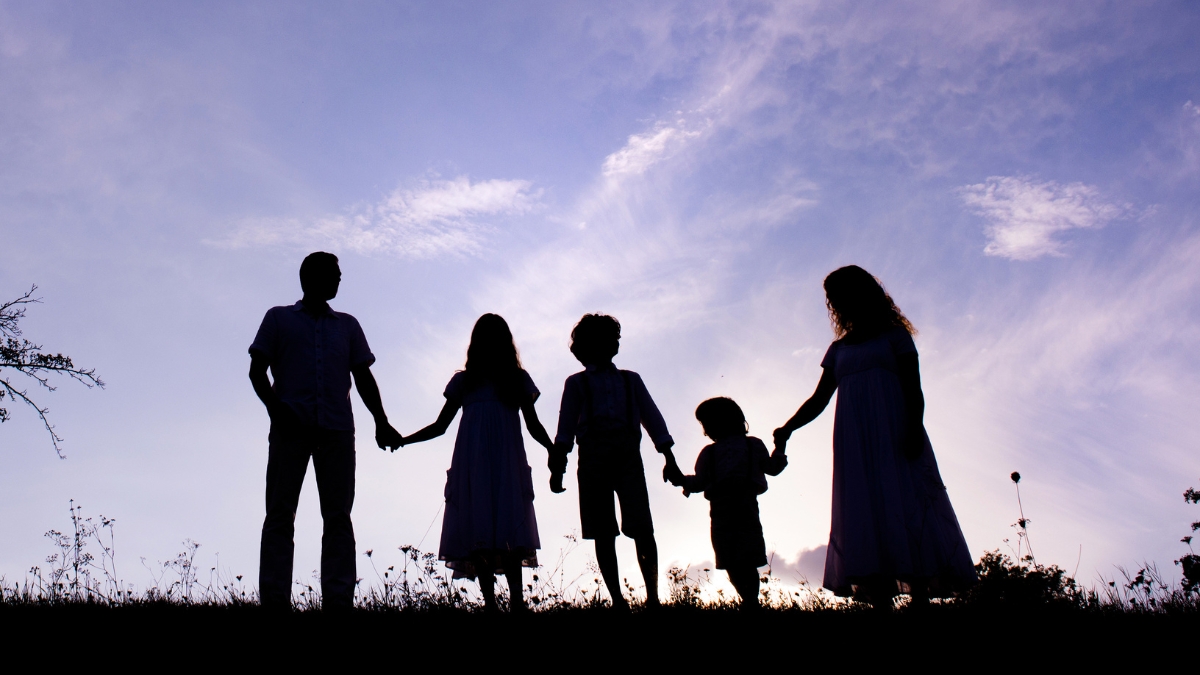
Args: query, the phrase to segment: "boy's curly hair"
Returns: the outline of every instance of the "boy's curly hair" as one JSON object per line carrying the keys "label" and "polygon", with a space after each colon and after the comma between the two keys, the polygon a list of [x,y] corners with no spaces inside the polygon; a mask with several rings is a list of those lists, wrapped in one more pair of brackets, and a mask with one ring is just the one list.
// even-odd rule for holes
{"label": "boy's curly hair", "polygon": [[614,317],[603,314],[585,314],[571,332],[570,352],[583,364],[602,364],[609,361],[618,353],[621,334],[621,325]]}

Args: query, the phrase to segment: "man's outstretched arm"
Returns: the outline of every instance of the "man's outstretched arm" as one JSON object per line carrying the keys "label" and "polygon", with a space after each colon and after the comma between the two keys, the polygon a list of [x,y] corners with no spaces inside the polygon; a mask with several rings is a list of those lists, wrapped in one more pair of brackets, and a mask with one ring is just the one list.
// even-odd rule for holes
{"label": "man's outstretched arm", "polygon": [[380,391],[368,364],[352,370],[356,387],[363,402],[373,416],[376,426],[375,438],[380,449],[390,448],[394,450],[402,445],[402,436],[390,424],[384,411]]}

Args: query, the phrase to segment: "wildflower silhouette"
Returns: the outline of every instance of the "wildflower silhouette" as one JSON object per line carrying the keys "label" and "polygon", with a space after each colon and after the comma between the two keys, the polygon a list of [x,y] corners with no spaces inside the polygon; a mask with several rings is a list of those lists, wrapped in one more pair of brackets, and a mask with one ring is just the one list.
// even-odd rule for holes
{"label": "wildflower silhouette", "polygon": [[[1180,540],[1189,547],[1189,553],[1174,561],[1178,565],[1182,568],[1183,576],[1182,585],[1185,593],[1200,593],[1200,555],[1196,554],[1192,548],[1192,535],[1187,535]],[[1190,486],[1183,494],[1186,503],[1200,504],[1200,492]],[[1191,523],[1191,531],[1195,532],[1200,529],[1200,521]]]}
{"label": "wildflower silhouette", "polygon": [[1010,474],[1010,478],[1015,485],[1019,509],[1019,520],[1013,525],[1019,528],[1017,554],[1018,562],[1023,559],[1020,552],[1022,547],[1022,541],[1027,552],[1027,556],[1028,560],[1036,564],[1029,537],[1027,527],[1030,521],[1024,516],[1019,484],[1021,477],[1019,472],[1014,471]]}

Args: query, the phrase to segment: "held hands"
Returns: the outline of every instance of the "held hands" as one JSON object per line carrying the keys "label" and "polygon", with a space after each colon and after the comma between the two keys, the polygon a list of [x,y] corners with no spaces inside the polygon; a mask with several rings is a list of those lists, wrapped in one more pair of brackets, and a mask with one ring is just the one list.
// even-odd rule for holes
{"label": "held hands", "polygon": [[775,430],[773,435],[775,446],[770,456],[772,471],[771,475],[777,475],[783,471],[788,465],[788,458],[786,454],[786,445],[791,432],[783,428]]}
{"label": "held hands", "polygon": [[677,483],[671,478],[674,476],[682,476],[672,451],[673,442],[665,442],[656,446],[656,451],[664,456],[665,464],[663,471],[663,478],[664,482],[671,482],[673,485]]}
{"label": "held hands", "polygon": [[772,457],[781,457],[781,461],[785,467],[787,463],[786,451],[787,435],[781,434],[779,429],[774,434],[774,440],[775,442],[773,451],[771,454]]}
{"label": "held hands", "polygon": [[790,438],[792,431],[784,427],[774,429],[773,435],[776,451],[780,452],[784,452],[788,441]]}
{"label": "held hands", "polygon": [[375,439],[380,450],[389,450],[393,452],[404,445],[404,437],[385,420],[376,420],[376,430]]}
{"label": "held hands", "polygon": [[685,480],[685,476],[679,467],[675,458],[672,452],[668,451],[664,453],[667,460],[663,470],[663,476],[664,480],[677,487],[683,487],[682,493],[684,497],[689,497],[691,493],[687,487],[683,486]]}
{"label": "held hands", "polygon": [[550,486],[552,492],[558,494],[564,492],[563,479],[567,465],[567,458],[570,448],[557,445],[547,447],[548,455],[548,467],[551,473]]}
{"label": "held hands", "polygon": [[667,453],[665,466],[662,473],[664,482],[669,482],[675,486],[680,486],[684,476],[672,454]]}

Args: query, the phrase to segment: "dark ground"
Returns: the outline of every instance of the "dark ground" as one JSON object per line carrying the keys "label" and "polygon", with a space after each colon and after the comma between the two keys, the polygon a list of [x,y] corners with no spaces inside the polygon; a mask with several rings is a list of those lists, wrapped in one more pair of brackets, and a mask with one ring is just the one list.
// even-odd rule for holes
{"label": "dark ground", "polygon": [[776,667],[799,669],[823,664],[836,667],[878,665],[890,669],[961,672],[1024,669],[1040,666],[1117,668],[1156,671],[1175,662],[1194,673],[1200,638],[1200,615],[1102,614],[1051,610],[982,610],[935,607],[920,613],[766,611],[752,617],[734,611],[673,608],[621,616],[605,610],[578,609],[521,616],[494,616],[458,611],[397,613],[357,611],[339,615],[317,613],[267,614],[255,607],[141,606],[114,608],[79,606],[0,606],[4,650],[10,654],[45,655],[12,673],[52,667],[61,656],[85,668],[91,663],[138,669],[221,667],[226,668],[332,666],[342,670],[379,667],[453,670],[478,667],[626,672],[653,669],[742,671]]}

